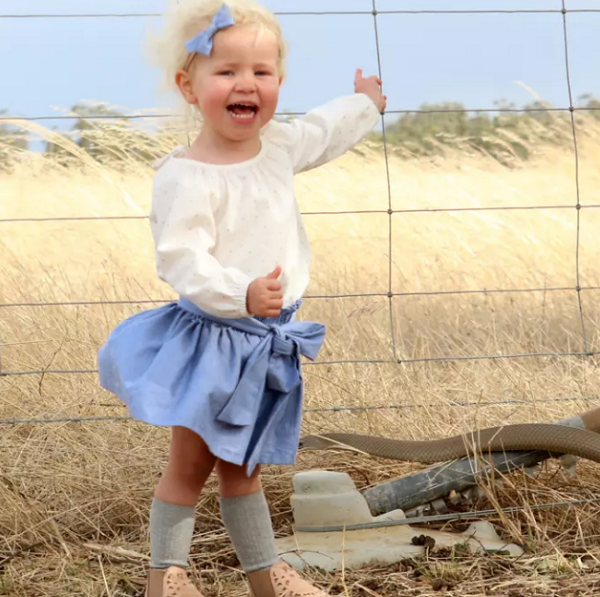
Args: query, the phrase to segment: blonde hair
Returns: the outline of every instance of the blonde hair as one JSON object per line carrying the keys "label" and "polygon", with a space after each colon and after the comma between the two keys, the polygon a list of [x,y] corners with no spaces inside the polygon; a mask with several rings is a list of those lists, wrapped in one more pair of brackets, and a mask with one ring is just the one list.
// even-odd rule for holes
{"label": "blonde hair", "polygon": [[255,25],[261,29],[266,29],[275,34],[280,48],[279,65],[280,77],[285,77],[285,63],[287,55],[287,46],[279,23],[272,12],[254,0],[171,0],[165,16],[167,21],[161,35],[151,35],[150,42],[151,58],[153,63],[163,70],[164,86],[169,90],[178,91],[175,79],[176,73],[183,68],[189,55],[185,47],[186,42],[208,27],[213,17],[223,5],[227,5],[236,23],[242,25]]}

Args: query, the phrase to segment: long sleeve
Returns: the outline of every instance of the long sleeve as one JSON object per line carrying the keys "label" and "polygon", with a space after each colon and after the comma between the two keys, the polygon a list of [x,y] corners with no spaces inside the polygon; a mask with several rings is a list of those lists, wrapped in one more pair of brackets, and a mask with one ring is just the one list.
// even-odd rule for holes
{"label": "long sleeve", "polygon": [[381,116],[374,102],[366,94],[358,93],[348,96],[343,96],[309,112],[303,117],[281,125],[292,160],[295,173],[306,171],[324,164],[339,157],[359,142],[374,129]]}
{"label": "long sleeve", "polygon": [[252,280],[237,268],[223,266],[210,254],[216,243],[216,228],[213,210],[214,193],[203,189],[194,179],[178,180],[174,177],[169,178],[155,186],[151,217],[151,227],[155,245],[157,271],[159,278],[168,284],[180,295],[188,299],[205,311],[216,316],[229,318],[248,317],[246,305],[247,288]]}

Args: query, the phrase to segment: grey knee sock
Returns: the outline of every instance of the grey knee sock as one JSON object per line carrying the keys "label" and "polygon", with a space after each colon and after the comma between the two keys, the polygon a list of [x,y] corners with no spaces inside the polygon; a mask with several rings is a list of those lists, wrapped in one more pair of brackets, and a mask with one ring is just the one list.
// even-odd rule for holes
{"label": "grey knee sock", "polygon": [[225,498],[220,499],[222,518],[235,549],[242,568],[246,573],[269,568],[278,561],[278,556],[269,509],[263,491],[249,495]]}
{"label": "grey knee sock", "polygon": [[187,567],[194,527],[195,509],[191,507],[170,504],[154,498],[152,504],[150,515],[150,531],[151,559],[150,566],[154,568],[165,569],[171,566]]}

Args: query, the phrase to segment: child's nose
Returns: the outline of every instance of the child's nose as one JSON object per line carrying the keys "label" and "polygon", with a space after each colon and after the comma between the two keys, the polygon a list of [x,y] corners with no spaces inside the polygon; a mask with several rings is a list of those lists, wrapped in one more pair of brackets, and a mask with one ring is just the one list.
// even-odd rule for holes
{"label": "child's nose", "polygon": [[238,77],[236,83],[236,89],[239,91],[253,91],[256,86],[256,82],[255,78],[253,74],[243,74]]}

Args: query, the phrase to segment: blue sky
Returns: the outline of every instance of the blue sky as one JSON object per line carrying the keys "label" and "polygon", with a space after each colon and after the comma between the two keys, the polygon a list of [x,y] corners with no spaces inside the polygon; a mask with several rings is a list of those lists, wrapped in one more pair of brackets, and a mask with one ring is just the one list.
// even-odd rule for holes
{"label": "blue sky", "polygon": [[[415,109],[422,103],[456,99],[471,108],[492,108],[495,100],[506,97],[520,105],[533,99],[517,82],[525,83],[544,99],[559,107],[569,105],[565,77],[562,19],[561,14],[472,14],[450,15],[422,15],[379,15],[378,20],[384,84],[391,109]],[[143,46],[147,28],[160,26],[160,18],[20,19],[0,18],[0,70],[2,77],[0,108],[7,108],[13,115],[36,116],[56,114],[81,100],[100,100],[131,110],[166,107],[173,100],[157,91],[158,73],[144,61]],[[280,16],[290,47],[289,76],[281,96],[280,109],[303,111],[338,95],[351,92],[355,67],[362,67],[367,74],[376,72],[377,62],[372,15]],[[587,92],[600,94],[600,40],[600,13],[573,13],[568,15],[571,69],[574,97]],[[166,0],[0,0],[0,14],[57,13],[161,12]],[[467,9],[561,9],[561,0],[376,0],[379,10]],[[314,10],[371,10],[371,0],[264,0],[275,11]],[[567,0],[568,9],[600,8],[600,0]]]}

